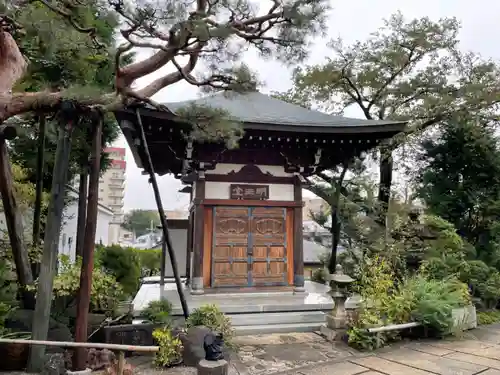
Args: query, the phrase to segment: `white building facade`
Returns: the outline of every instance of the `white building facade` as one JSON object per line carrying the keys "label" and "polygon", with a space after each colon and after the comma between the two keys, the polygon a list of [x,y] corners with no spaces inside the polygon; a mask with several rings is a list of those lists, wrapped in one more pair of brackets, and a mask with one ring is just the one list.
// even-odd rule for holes
{"label": "white building facade", "polygon": [[[58,251],[59,255],[67,255],[72,262],[76,259],[76,243],[77,231],[78,209],[78,194],[75,190],[71,189],[68,195],[72,198],[70,202],[65,208],[63,221],[60,234]],[[95,243],[107,246],[113,243],[110,233],[110,228],[113,218],[113,211],[109,208],[101,204],[98,204],[97,226],[96,229]]]}

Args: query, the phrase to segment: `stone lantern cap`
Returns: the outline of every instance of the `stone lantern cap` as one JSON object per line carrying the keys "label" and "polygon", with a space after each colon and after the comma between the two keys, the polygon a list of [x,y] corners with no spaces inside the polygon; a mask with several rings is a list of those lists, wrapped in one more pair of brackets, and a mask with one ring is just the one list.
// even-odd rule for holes
{"label": "stone lantern cap", "polygon": [[330,275],[330,280],[338,284],[348,284],[354,282],[355,280],[348,275],[343,272],[343,267],[339,264],[337,264],[335,271],[335,273],[331,274]]}

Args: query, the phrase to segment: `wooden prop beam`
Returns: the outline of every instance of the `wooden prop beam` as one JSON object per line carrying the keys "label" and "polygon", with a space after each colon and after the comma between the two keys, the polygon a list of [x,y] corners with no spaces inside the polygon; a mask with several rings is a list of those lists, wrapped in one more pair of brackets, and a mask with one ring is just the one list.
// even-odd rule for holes
{"label": "wooden prop beam", "polygon": [[[95,127],[93,131],[92,152],[91,150],[89,181],[88,198],[82,260],[80,280],[80,286],[77,301],[77,310],[75,334],[75,342],[86,342],[88,337],[87,332],[93,269],[94,263],[94,251],[98,212],[98,195],[99,189],[100,163],[102,144],[102,137],[103,117],[101,113],[97,113],[98,117],[95,122]],[[86,370],[87,352],[85,348],[79,348],[75,350],[73,358],[73,370],[78,371]]]}
{"label": "wooden prop beam", "polygon": [[[138,109],[136,110],[137,122],[139,128],[140,140],[147,160],[146,170],[148,171],[153,189],[162,227],[164,241],[166,245],[169,255],[176,284],[176,286],[183,311],[184,316],[187,320],[189,316],[189,312],[182,285],[180,278],[176,257],[172,244],[166,216],[162,203],[158,185],[155,175],[154,169],[149,151],[148,145],[146,139],[141,117]],[[166,260],[166,255],[162,253],[162,264],[164,264]]]}
{"label": "wooden prop beam", "polygon": [[34,294],[26,290],[26,286],[33,284],[33,277],[28,256],[28,251],[25,245],[23,237],[24,231],[22,217],[19,210],[13,188],[14,183],[12,174],[12,170],[9,158],[6,140],[10,140],[16,138],[17,132],[14,127],[5,125],[0,125],[0,193],[2,200],[3,208],[6,221],[8,234],[15,264],[18,281],[22,287],[23,301],[26,308],[33,308],[34,304]]}
{"label": "wooden prop beam", "polygon": [[[33,340],[46,340],[48,331],[53,292],[53,282],[56,272],[57,257],[60,232],[64,207],[65,189],[69,166],[69,160],[71,149],[71,137],[73,129],[73,122],[69,121],[64,125],[60,126],[53,173],[52,186],[45,231],[44,243],[37,294],[32,334]],[[36,346],[31,349],[29,362],[28,366],[29,372],[38,373],[42,370],[45,360],[45,346]]]}
{"label": "wooden prop beam", "polygon": [[[39,120],[37,154],[36,185],[35,202],[34,206],[33,222],[32,245],[35,247],[40,245],[40,224],[43,188],[44,163],[46,130],[46,119],[45,115],[40,115]],[[33,270],[36,279],[39,270]]]}

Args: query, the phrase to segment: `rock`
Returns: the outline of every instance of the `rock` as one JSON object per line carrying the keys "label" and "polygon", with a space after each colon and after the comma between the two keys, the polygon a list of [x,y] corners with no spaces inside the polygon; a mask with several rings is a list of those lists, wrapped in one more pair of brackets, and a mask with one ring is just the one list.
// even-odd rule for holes
{"label": "rock", "polygon": [[[186,333],[181,333],[179,336],[182,342],[184,348],[183,355],[183,363],[187,366],[196,367],[200,361],[200,360],[205,359],[204,340],[205,336],[212,330],[204,326],[198,326],[189,328]],[[223,350],[224,356],[226,359],[230,358],[230,354],[228,348],[224,346]]]}
{"label": "rock", "polygon": [[51,353],[46,355],[46,360],[43,368],[41,374],[44,375],[67,375],[66,364],[66,358],[65,353]]}
{"label": "rock", "polygon": [[181,340],[184,348],[183,355],[183,361],[186,366],[196,367],[200,361],[205,358],[204,341],[205,335],[212,331],[208,327],[201,326],[189,328],[185,334],[181,334],[179,337]]}
{"label": "rock", "polygon": [[[5,321],[5,328],[9,329],[16,332],[31,332],[32,329],[34,310],[26,310],[20,309],[14,311]],[[67,326],[51,318],[50,317],[47,341],[63,341],[72,342],[73,340],[72,334]],[[64,348],[54,347],[47,347],[47,352],[63,352]]]}
{"label": "rock", "polygon": [[116,359],[116,355],[112,351],[105,349],[101,350],[93,348],[88,350],[87,368],[88,366],[92,371],[101,370],[111,366],[115,363]]}
{"label": "rock", "polygon": [[210,361],[203,359],[197,364],[197,375],[228,375],[229,365],[226,360]]}

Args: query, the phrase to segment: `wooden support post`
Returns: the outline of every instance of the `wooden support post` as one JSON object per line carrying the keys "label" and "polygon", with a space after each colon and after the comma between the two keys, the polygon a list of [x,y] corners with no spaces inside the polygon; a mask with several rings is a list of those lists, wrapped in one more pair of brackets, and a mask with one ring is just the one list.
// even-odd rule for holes
{"label": "wooden support post", "polygon": [[191,283],[191,294],[196,295],[204,294],[203,262],[204,240],[204,209],[202,205],[202,202],[205,196],[205,186],[204,171],[200,171],[197,181],[195,183],[194,202],[194,220],[193,241],[192,245],[193,251],[192,274]]}
{"label": "wooden support post", "polygon": [[6,220],[7,228],[16,270],[17,277],[22,289],[24,307],[29,308],[34,308],[34,293],[26,291],[26,286],[33,284],[33,277],[28,255],[28,251],[25,245],[23,237],[24,231],[22,217],[19,211],[13,188],[14,181],[13,180],[12,171],[7,148],[6,140],[10,140],[15,138],[17,134],[16,129],[12,126],[0,125],[0,193],[2,200],[3,208]]}
{"label": "wooden support post", "polygon": [[123,375],[124,371],[125,363],[125,354],[123,351],[119,351],[118,353],[117,364],[117,375]]}
{"label": "wooden support post", "polygon": [[83,257],[84,239],[85,235],[86,219],[87,210],[88,188],[88,160],[86,160],[85,166],[83,162],[81,166],[84,170],[80,173],[79,180],[78,210],[77,225],[76,248],[76,257]]}
{"label": "wooden support post", "polygon": [[[60,126],[54,166],[51,194],[48,211],[47,222],[45,230],[44,245],[42,257],[33,324],[32,336],[33,340],[46,340],[49,326],[49,321],[53,292],[53,280],[55,276],[57,260],[58,248],[64,206],[65,188],[69,166],[69,160],[71,148],[71,136],[73,128],[71,120],[64,126]],[[41,372],[44,364],[45,346],[36,346],[31,349],[29,362],[28,366],[29,372],[37,373]]]}
{"label": "wooden support post", "polygon": [[197,364],[197,375],[229,375],[229,365],[226,360],[210,361],[203,359]]}
{"label": "wooden support post", "polygon": [[166,261],[167,245],[166,241],[165,236],[162,236],[161,258],[160,271],[160,282],[161,292],[162,290],[161,296],[163,297],[164,293],[163,292],[163,288],[165,283],[166,267]]}
{"label": "wooden support post", "polygon": [[[84,241],[83,248],[80,282],[80,286],[77,301],[77,311],[75,333],[75,342],[86,342],[87,338],[88,318],[94,261],[94,252],[97,223],[98,209],[98,195],[99,189],[100,163],[102,144],[102,137],[103,117],[101,113],[97,111],[94,123],[93,136],[90,164],[88,199]],[[73,369],[77,371],[85,370],[87,359],[87,350],[84,348],[76,348],[73,358]]]}
{"label": "wooden support post", "polygon": [[164,211],[152,161],[143,126],[141,117],[138,108],[136,111],[137,121],[139,128],[140,139],[147,162],[146,168],[149,174],[150,182],[152,185],[155,198],[160,218],[163,234],[171,262],[172,268],[179,297],[183,311],[183,314],[186,319],[189,317],[189,312],[183,289],[178,270],[176,258],[171,239],[166,216]]}
{"label": "wooden support post", "polygon": [[40,232],[41,212],[43,188],[44,164],[46,129],[46,118],[44,115],[40,115],[39,119],[38,138],[37,156],[36,177],[36,190],[33,220],[33,226],[32,243],[34,247],[38,246],[40,243]]}
{"label": "wooden support post", "polygon": [[304,284],[304,273],[303,250],[303,215],[302,184],[299,176],[297,175],[294,179],[294,200],[298,205],[293,209],[294,213],[293,218],[294,222],[293,245],[293,259],[294,281],[294,292],[301,292],[305,291]]}
{"label": "wooden support post", "polygon": [[190,285],[191,273],[191,265],[192,253],[193,233],[194,235],[193,228],[193,224],[194,222],[193,217],[193,213],[190,209],[188,223],[188,235],[187,239],[186,258],[186,280],[185,284],[188,286]]}

